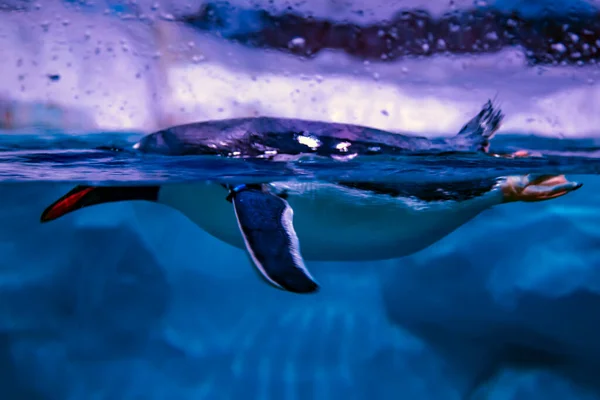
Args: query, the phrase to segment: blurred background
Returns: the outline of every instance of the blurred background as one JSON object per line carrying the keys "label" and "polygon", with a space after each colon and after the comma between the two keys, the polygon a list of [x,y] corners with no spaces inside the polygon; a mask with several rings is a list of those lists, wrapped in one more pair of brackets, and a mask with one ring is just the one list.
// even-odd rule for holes
{"label": "blurred background", "polygon": [[[317,296],[305,297],[277,291],[257,279],[244,253],[214,239],[174,211],[154,204],[110,204],[80,211],[51,224],[39,225],[40,210],[72,187],[68,182],[3,183],[0,193],[0,399],[294,399],[470,399],[600,399],[600,278],[599,179],[595,176],[569,176],[585,183],[580,191],[548,203],[507,205],[491,209],[428,249],[404,259],[367,263],[309,263],[323,289]],[[262,115],[354,123],[430,136],[453,134],[490,98],[497,99],[507,117],[499,133],[587,139],[596,152],[599,124],[600,3],[596,1],[500,0],[494,2],[459,0],[234,0],[226,2],[191,0],[0,0],[0,129],[4,135],[64,132],[74,136],[90,132],[145,133],[185,122]]]}
{"label": "blurred background", "polygon": [[155,130],[169,125],[198,120],[254,115],[288,116],[358,123],[394,130],[442,134],[456,131],[489,98],[497,97],[508,116],[502,129],[551,135],[584,136],[595,132],[600,118],[594,108],[599,96],[597,88],[600,27],[596,3],[580,1],[431,1],[399,0],[382,2],[373,0],[235,1],[114,1],[12,0],[1,4],[0,44],[3,55],[0,88],[1,128],[14,129],[36,125],[78,130]]}

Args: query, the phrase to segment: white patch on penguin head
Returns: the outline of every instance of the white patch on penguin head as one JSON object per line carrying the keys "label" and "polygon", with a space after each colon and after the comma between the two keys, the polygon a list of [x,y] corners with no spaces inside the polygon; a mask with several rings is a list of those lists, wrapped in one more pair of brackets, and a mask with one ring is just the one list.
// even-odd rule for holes
{"label": "white patch on penguin head", "polygon": [[336,145],[336,149],[342,152],[347,152],[349,147],[351,146],[351,143],[347,142],[341,142]]}
{"label": "white patch on penguin head", "polygon": [[321,142],[315,137],[305,134],[304,135],[300,135],[297,137],[297,141],[301,144],[305,145],[313,150],[321,146]]}

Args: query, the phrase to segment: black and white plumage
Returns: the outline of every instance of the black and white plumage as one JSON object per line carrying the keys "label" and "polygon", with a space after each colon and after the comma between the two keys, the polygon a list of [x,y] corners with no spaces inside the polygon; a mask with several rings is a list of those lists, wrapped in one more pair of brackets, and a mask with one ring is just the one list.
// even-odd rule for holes
{"label": "black and white plumage", "polygon": [[[428,247],[488,208],[508,201],[538,201],[561,196],[582,186],[559,176],[515,176],[502,178],[439,183],[305,182],[278,181],[229,187],[216,183],[167,184],[160,186],[100,187],[78,186],[47,208],[40,218],[44,223],[78,209],[100,203],[130,200],[143,200],[157,202],[179,210],[198,226],[216,238],[247,251],[258,272],[273,286],[295,293],[310,293],[318,290],[318,285],[304,264],[304,260],[349,261],[389,259],[408,255]],[[453,137],[433,140],[354,125],[269,117],[247,118],[203,122],[172,127],[146,136],[133,146],[137,152],[171,155],[207,155],[244,158],[289,159],[309,155],[337,158],[349,156],[435,154],[451,152],[487,152],[490,140],[501,124],[503,114],[489,101],[478,114]]]}

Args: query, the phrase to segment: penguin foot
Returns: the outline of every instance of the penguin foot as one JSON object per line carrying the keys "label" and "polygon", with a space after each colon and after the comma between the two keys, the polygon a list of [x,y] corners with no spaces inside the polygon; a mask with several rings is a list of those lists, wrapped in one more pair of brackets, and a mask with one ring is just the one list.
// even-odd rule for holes
{"label": "penguin foot", "polygon": [[523,176],[510,176],[500,185],[504,196],[504,202],[522,201],[529,202],[543,201],[559,197],[578,189],[583,185],[581,183],[568,181],[564,175],[527,175]]}

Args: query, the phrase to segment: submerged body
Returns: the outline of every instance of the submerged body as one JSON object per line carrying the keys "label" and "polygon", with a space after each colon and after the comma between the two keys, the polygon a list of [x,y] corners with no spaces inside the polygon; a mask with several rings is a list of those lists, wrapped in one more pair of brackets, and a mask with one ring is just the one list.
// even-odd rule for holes
{"label": "submerged body", "polygon": [[[428,247],[490,207],[512,201],[541,201],[561,196],[582,186],[559,176],[514,176],[495,179],[472,180],[464,182],[442,182],[382,183],[349,181],[304,183],[267,181],[260,184],[241,183],[235,186],[207,183],[168,184],[160,186],[100,187],[78,186],[48,207],[42,214],[41,221],[47,222],[81,208],[108,202],[142,200],[160,203],[178,210],[211,235],[238,248],[245,248],[260,275],[275,287],[297,293],[313,293],[319,286],[304,265],[304,260],[343,261],[383,260],[408,255]],[[502,113],[489,103],[454,136],[432,140],[353,125],[265,117],[210,121],[173,127],[146,136],[133,146],[137,152],[175,156],[191,155],[288,160],[308,155],[337,159],[373,155],[414,155],[456,152],[487,152],[490,140],[500,125]]]}
{"label": "submerged body", "polygon": [[[390,195],[376,195],[369,191],[327,183],[272,182],[267,188],[274,193],[285,193],[287,202],[294,212],[294,228],[299,239],[302,255],[305,260],[326,261],[361,261],[391,259],[411,254],[427,247],[456,229],[486,209],[502,202],[503,196],[501,190],[493,190],[471,198],[460,201],[446,200],[426,201],[413,197],[401,197]],[[158,195],[158,202],[179,210],[198,226],[214,237],[240,249],[245,249],[244,240],[240,234],[235,215],[231,211],[231,204],[223,200],[228,196],[228,190],[219,184],[211,183],[163,185]],[[489,181],[490,187],[496,182]]]}

